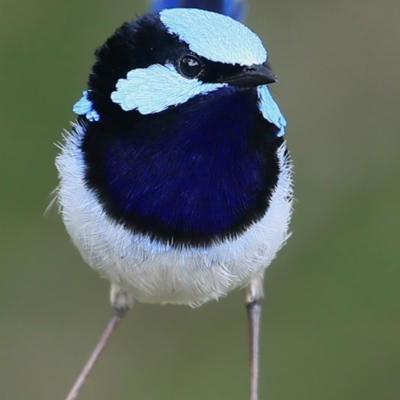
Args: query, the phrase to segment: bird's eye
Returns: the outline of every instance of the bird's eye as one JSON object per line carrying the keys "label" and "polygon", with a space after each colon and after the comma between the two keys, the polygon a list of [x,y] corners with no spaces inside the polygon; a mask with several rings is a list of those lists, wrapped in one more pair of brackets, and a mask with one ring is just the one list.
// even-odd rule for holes
{"label": "bird's eye", "polygon": [[198,58],[191,55],[187,55],[183,57],[179,60],[178,68],[179,66],[179,72],[184,76],[188,78],[194,78],[200,75],[203,70],[203,67],[201,62]]}

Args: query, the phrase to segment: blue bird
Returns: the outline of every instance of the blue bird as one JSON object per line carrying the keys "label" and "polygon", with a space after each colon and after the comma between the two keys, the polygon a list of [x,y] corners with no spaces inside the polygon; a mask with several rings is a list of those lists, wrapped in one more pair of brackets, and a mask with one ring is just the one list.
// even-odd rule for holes
{"label": "blue bird", "polygon": [[78,117],[71,132],[67,134],[56,161],[60,182],[57,192],[62,218],[68,232],[85,261],[111,282],[111,303],[115,311],[103,336],[67,399],[75,398],[97,356],[120,319],[133,305],[134,301],[165,304],[169,303],[196,306],[225,295],[235,288],[245,288],[250,332],[250,400],[257,400],[258,362],[258,333],[265,270],[288,238],[288,227],[292,211],[292,191],[291,162],[284,138],[286,122],[267,87],[277,80],[267,61],[267,53],[259,37],[239,21],[244,17],[246,6],[244,0],[154,0],[151,12],[121,26],[95,53],[96,58],[83,95],[73,108]]}

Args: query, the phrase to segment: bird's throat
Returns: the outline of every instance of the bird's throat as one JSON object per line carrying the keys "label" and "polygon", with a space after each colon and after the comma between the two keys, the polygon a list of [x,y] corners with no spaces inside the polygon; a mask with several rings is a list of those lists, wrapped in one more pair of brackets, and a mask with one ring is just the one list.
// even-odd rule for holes
{"label": "bird's throat", "polygon": [[255,91],[227,88],[203,96],[199,96],[182,105],[170,108],[161,113],[143,116],[133,111],[116,130],[111,123],[89,124],[82,147],[87,166],[86,183],[97,195],[104,209],[109,216],[133,231],[147,235],[153,239],[179,246],[207,246],[215,241],[238,235],[263,216],[268,208],[269,200],[277,182],[279,173],[279,164],[276,152],[283,140],[276,136],[277,128],[263,118],[258,109]]}

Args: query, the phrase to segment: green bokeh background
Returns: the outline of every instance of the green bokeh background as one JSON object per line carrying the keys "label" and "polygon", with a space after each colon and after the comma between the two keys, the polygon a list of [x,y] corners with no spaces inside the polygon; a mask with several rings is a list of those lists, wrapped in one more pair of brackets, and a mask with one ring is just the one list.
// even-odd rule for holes
{"label": "green bokeh background", "polygon": [[[251,0],[247,23],[260,34],[268,48],[272,64],[281,81],[271,88],[289,122],[287,137],[295,165],[296,206],[292,226],[293,236],[266,273],[266,300],[263,314],[261,348],[261,400],[398,400],[400,396],[400,215],[400,107],[400,2],[396,0],[300,1]],[[93,50],[104,41],[119,24],[146,10],[145,1],[100,1],[0,0],[0,219],[0,398],[7,400],[63,399],[109,317],[108,285],[85,265],[73,247],[56,212],[42,217],[57,182],[54,160],[63,127],[68,129],[72,104],[80,98],[93,58]],[[226,298],[194,310],[186,307],[137,305],[121,325],[82,392],[80,400],[247,399],[247,334],[242,293],[236,291]]]}

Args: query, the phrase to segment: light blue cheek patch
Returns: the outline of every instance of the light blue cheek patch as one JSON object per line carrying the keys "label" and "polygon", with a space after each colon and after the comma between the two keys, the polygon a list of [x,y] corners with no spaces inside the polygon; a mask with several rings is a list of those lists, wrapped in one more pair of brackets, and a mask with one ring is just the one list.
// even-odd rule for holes
{"label": "light blue cheek patch", "polygon": [[100,118],[99,114],[94,110],[92,102],[88,99],[88,93],[89,92],[85,91],[83,92],[83,96],[73,107],[73,112],[78,115],[85,115],[88,120],[92,122],[94,121],[98,121]]}
{"label": "light blue cheek patch", "polygon": [[277,104],[273,99],[271,95],[267,85],[263,85],[258,87],[259,109],[265,119],[277,126],[279,128],[278,137],[282,137],[285,133],[285,127],[287,123],[279,108]]}
{"label": "light blue cheek patch", "polygon": [[118,105],[125,111],[137,110],[144,115],[161,112],[171,106],[175,106],[186,102],[197,95],[206,94],[227,85],[225,84],[203,83],[196,79],[188,79],[179,74],[171,64],[166,65],[154,64],[147,68],[141,69],[135,69],[128,72],[126,79],[119,79],[116,85],[116,91],[111,93],[111,100]]}

